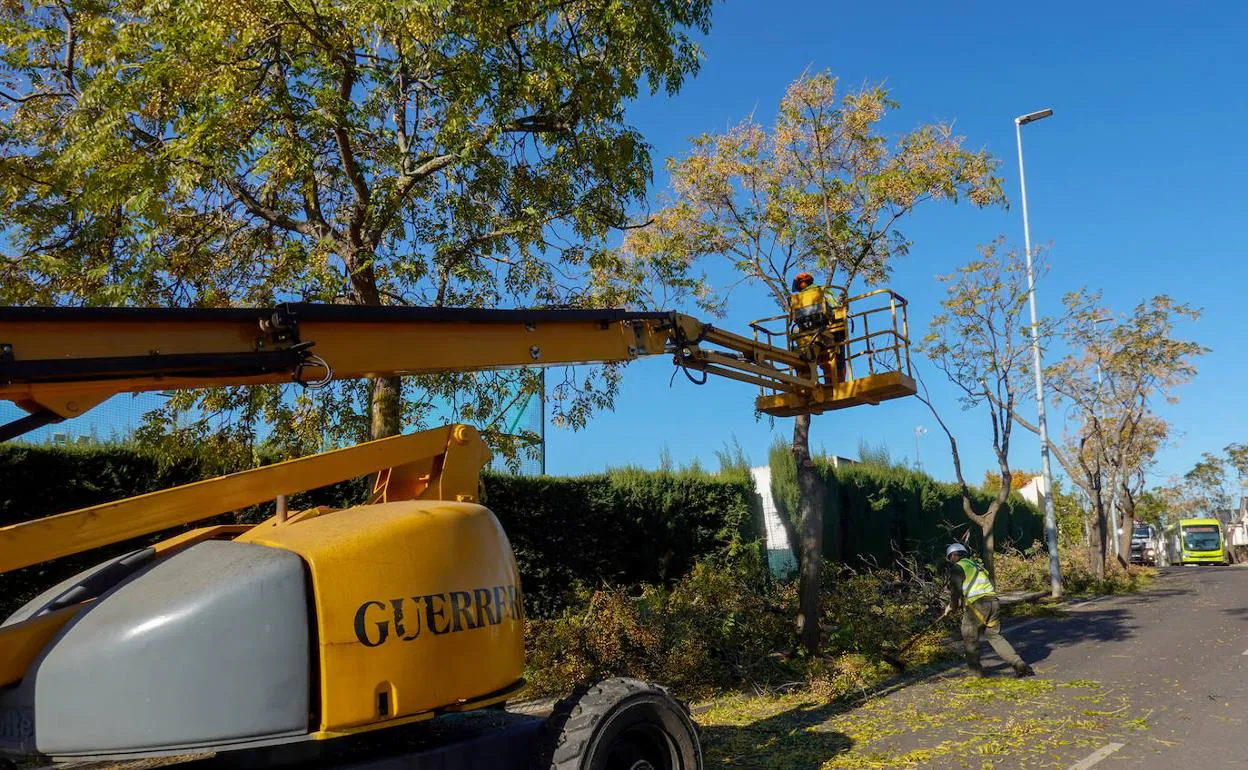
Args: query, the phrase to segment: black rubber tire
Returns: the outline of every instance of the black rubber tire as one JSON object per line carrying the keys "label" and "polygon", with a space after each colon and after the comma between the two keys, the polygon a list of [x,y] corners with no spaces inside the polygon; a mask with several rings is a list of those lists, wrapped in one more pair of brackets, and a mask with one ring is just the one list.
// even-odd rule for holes
{"label": "black rubber tire", "polygon": [[614,678],[579,689],[558,703],[543,727],[536,767],[540,770],[703,770],[703,758],[697,730],[686,706],[663,687],[636,679]]}

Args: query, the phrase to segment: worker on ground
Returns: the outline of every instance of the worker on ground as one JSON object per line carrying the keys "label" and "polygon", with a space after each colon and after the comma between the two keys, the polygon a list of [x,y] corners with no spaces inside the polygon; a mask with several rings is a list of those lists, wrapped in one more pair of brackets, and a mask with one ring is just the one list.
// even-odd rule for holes
{"label": "worker on ground", "polygon": [[960,543],[953,543],[946,548],[946,559],[949,565],[948,583],[952,599],[945,612],[954,613],[962,609],[961,633],[968,666],[974,676],[983,676],[984,672],[980,658],[980,633],[982,632],[993,649],[1015,672],[1019,678],[1034,675],[1032,667],[1023,661],[1005,638],[1000,633],[999,603],[991,580],[984,566],[972,556],[966,547]]}

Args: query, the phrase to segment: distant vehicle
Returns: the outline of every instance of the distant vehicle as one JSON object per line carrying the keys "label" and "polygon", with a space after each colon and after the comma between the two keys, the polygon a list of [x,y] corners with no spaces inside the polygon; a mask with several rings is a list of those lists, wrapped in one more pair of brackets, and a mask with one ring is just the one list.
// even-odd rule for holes
{"label": "distant vehicle", "polygon": [[1225,539],[1232,562],[1243,563],[1248,562],[1248,496],[1241,498],[1238,510],[1233,512],[1224,530]]}
{"label": "distant vehicle", "polygon": [[1248,560],[1248,523],[1243,518],[1229,525],[1225,533],[1225,537],[1232,561],[1242,563]]}
{"label": "distant vehicle", "polygon": [[1197,564],[1230,564],[1222,527],[1220,520],[1211,519],[1183,519],[1167,528],[1165,536],[1168,560],[1171,565]]}
{"label": "distant vehicle", "polygon": [[1152,525],[1137,523],[1134,528],[1132,534],[1130,552],[1130,563],[1151,566],[1157,566],[1161,549],[1158,536],[1158,532]]}

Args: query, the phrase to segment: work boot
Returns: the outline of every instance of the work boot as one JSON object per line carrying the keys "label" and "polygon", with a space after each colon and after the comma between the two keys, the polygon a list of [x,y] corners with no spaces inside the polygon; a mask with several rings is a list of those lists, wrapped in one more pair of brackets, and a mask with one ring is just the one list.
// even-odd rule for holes
{"label": "work boot", "polygon": [[983,678],[988,676],[980,663],[969,663],[968,666],[970,676],[978,678]]}
{"label": "work boot", "polygon": [[1033,676],[1035,676],[1035,670],[1028,664],[1024,662],[1021,662],[1014,667],[1015,674],[1017,678],[1023,678]]}

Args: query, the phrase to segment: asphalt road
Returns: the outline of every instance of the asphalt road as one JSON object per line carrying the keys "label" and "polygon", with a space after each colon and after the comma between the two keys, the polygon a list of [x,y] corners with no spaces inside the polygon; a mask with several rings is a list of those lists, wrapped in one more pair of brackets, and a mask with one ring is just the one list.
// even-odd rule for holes
{"label": "asphalt road", "polygon": [[[1104,598],[1072,607],[1067,616],[1005,626],[1005,634],[1043,677],[1061,681],[1094,679],[1128,698],[1135,713],[1142,713],[1147,728],[1135,734],[1106,741],[1122,745],[1097,763],[1080,767],[1210,770],[1221,768],[1248,768],[1248,567],[1182,567],[1166,569],[1152,590],[1136,595]],[[1073,758],[1072,767],[1088,757]]]}

